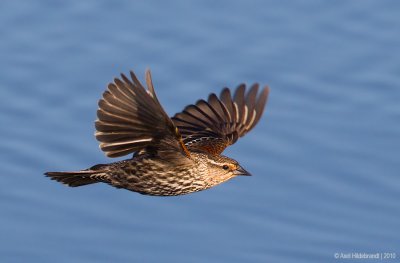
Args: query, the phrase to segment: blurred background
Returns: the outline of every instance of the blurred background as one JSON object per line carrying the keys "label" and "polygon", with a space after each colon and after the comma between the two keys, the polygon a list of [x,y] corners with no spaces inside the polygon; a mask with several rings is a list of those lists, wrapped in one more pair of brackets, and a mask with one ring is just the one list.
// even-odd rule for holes
{"label": "blurred background", "polygon": [[[0,160],[0,262],[300,262],[360,262],[362,261],[334,259],[334,253],[360,252],[364,253],[391,252],[400,257],[400,181],[399,177],[400,129],[400,2],[392,1],[75,1],[6,1],[0,1]],[[98,100],[112,78],[133,69],[143,81],[145,68],[151,68],[158,97],[170,116],[185,106],[226,86],[233,88],[242,82],[268,84],[272,89],[264,117],[253,131],[224,153],[238,160],[254,176],[236,178],[213,189],[185,196],[163,198],[145,196],[99,184],[78,188],[69,188],[43,177],[44,171],[84,169],[98,163],[112,162],[99,149],[93,134]]]}

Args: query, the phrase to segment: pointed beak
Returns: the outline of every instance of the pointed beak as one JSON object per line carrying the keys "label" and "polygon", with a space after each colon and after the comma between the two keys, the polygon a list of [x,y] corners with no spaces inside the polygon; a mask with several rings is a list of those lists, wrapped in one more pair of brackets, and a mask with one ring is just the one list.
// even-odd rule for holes
{"label": "pointed beak", "polygon": [[235,175],[250,176],[252,175],[242,167],[240,165],[234,172]]}

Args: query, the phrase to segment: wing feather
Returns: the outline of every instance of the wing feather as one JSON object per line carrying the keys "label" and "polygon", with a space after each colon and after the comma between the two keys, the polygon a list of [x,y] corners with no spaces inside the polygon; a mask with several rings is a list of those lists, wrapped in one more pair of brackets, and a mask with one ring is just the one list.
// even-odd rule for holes
{"label": "wing feather", "polygon": [[95,135],[100,144],[100,148],[110,157],[117,157],[146,149],[157,153],[161,153],[165,156],[173,156],[178,159],[190,156],[175,125],[167,115],[157,99],[151,79],[150,71],[146,71],[146,82],[149,90],[145,89],[131,70],[130,75],[131,79],[128,79],[125,75],[121,74],[121,79],[115,78],[114,83],[110,83],[107,90],[103,94],[103,98],[98,101],[99,108],[97,112],[98,119],[95,123],[96,131]]}
{"label": "wing feather", "polygon": [[226,147],[236,142],[238,138],[242,137],[256,125],[262,116],[269,93],[269,87],[264,87],[259,94],[259,86],[256,82],[249,90],[246,94],[246,86],[243,84],[239,85],[232,96],[231,92],[228,88],[224,88],[221,92],[219,97],[214,94],[210,94],[207,101],[203,100],[198,101],[193,105],[188,105],[181,113],[177,113],[172,119],[174,123],[179,130],[185,142],[189,149],[199,149],[214,154],[221,154]]}

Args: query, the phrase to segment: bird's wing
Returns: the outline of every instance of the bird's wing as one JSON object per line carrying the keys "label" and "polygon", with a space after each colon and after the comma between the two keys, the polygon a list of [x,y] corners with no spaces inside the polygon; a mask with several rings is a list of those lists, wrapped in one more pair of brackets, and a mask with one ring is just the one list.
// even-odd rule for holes
{"label": "bird's wing", "polygon": [[103,93],[103,97],[98,101],[99,108],[97,112],[98,119],[95,123],[96,131],[95,135],[100,144],[100,148],[110,157],[117,157],[121,156],[144,149],[149,149],[155,151],[159,154],[164,154],[178,158],[183,156],[190,158],[190,154],[184,144],[177,128],[165,112],[157,98],[152,83],[150,71],[146,72],[147,91],[143,86],[132,71],[130,73],[131,79],[128,79],[125,75],[121,74],[121,79],[114,79],[114,83],[110,83],[107,90]]}
{"label": "bird's wing", "polygon": [[269,87],[265,86],[258,95],[259,85],[255,84],[251,86],[250,90],[246,93],[246,86],[242,84],[237,87],[233,96],[228,88],[224,88],[219,97],[213,93],[209,95],[208,100],[199,100],[193,105],[189,105],[181,112],[176,114],[172,119],[182,136],[185,144],[190,149],[199,149],[214,154],[221,154],[226,147],[236,142],[238,138],[242,137],[254,127],[260,119],[265,107],[269,93]]}

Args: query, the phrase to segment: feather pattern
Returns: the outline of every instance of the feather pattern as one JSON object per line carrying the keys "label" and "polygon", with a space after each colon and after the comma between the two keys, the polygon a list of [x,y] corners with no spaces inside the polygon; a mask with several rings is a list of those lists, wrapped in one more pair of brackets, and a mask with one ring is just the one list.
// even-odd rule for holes
{"label": "feather pattern", "polygon": [[189,157],[188,152],[177,129],[160,104],[155,93],[151,79],[151,74],[149,70],[146,73],[146,81],[148,90],[145,89],[131,70],[130,74],[131,80],[122,74],[120,79],[114,79],[114,83],[110,83],[107,90],[103,93],[103,98],[98,101],[99,108],[97,112],[98,119],[95,123],[96,131],[95,135],[100,144],[100,148],[110,157],[118,157],[145,149],[158,152],[165,154],[170,152],[174,152],[182,157]]}
{"label": "feather pattern", "polygon": [[209,95],[208,100],[199,100],[195,104],[186,106],[182,112],[176,114],[172,119],[174,123],[179,130],[188,149],[195,149],[202,150],[217,155],[222,153],[226,147],[234,143],[252,129],[259,121],[264,110],[269,94],[269,87],[265,86],[259,94],[259,84],[252,85],[246,94],[246,85],[242,84],[236,88],[233,96],[228,88],[224,88],[219,97],[213,93]]}

